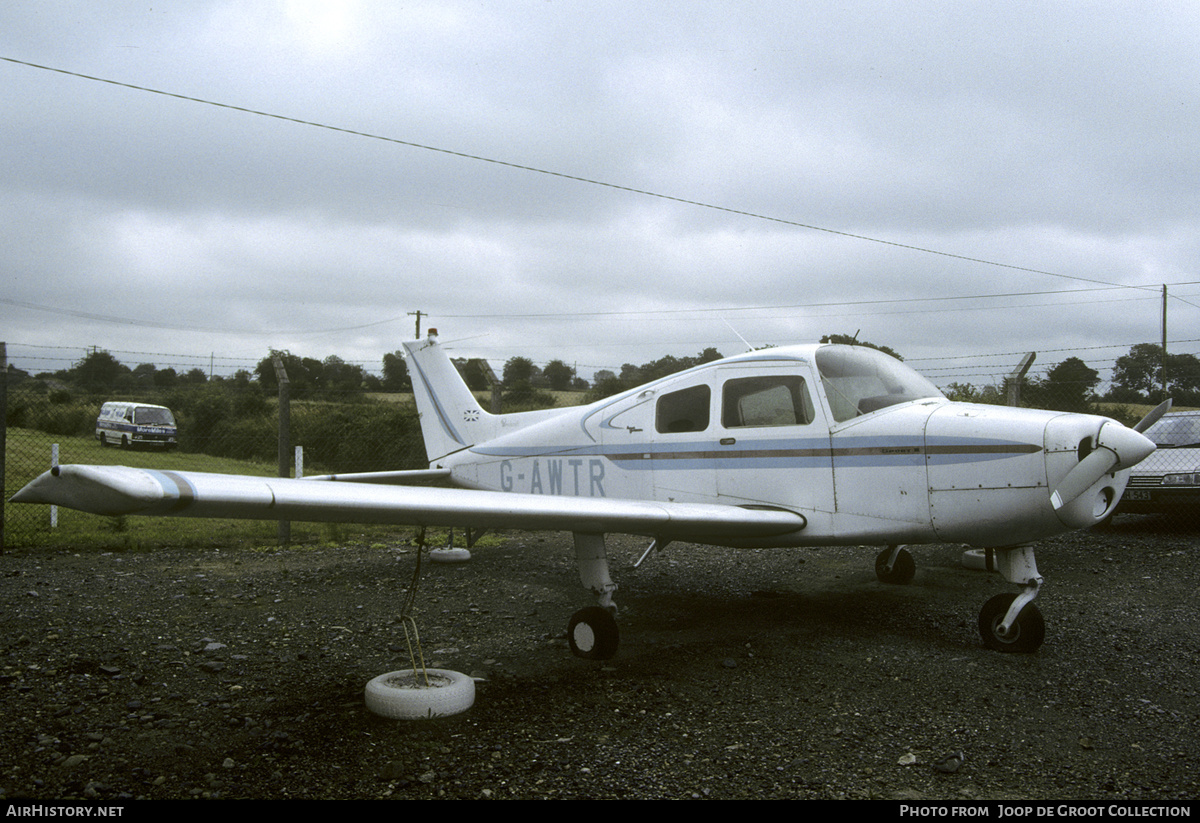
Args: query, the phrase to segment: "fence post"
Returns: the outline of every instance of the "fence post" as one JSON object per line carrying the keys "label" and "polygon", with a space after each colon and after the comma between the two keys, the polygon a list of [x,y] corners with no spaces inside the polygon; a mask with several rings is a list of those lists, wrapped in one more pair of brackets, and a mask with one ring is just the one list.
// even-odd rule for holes
{"label": "fence post", "polygon": [[1036,356],[1036,352],[1028,352],[1007,379],[1007,405],[1014,407],[1019,406],[1020,400],[1021,385]]}
{"label": "fence post", "polygon": [[[53,443],[51,447],[51,471],[55,470],[59,465],[59,443]],[[58,507],[55,505],[50,505],[50,528],[57,528],[58,522]]]}
{"label": "fence post", "polygon": [[490,410],[492,414],[500,414],[502,410],[501,408],[502,398],[502,385],[491,366],[485,359],[479,358],[470,361],[478,364],[479,371],[482,373],[490,388]]}
{"label": "fence post", "polygon": [[5,533],[4,529],[5,515],[5,503],[7,496],[6,478],[7,398],[8,368],[6,349],[6,342],[0,342],[0,555],[5,551]]}
{"label": "fence post", "polygon": [[[273,363],[278,382],[279,420],[278,443],[278,476],[286,478],[290,476],[289,458],[290,454],[290,394],[289,381],[282,358],[277,354],[273,354]],[[290,521],[280,520],[278,524],[278,540],[281,545],[290,544]]]}

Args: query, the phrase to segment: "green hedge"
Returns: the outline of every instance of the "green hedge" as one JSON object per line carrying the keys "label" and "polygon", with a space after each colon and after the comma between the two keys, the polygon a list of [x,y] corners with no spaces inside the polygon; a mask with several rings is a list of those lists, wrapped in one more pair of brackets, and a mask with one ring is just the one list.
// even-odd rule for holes
{"label": "green hedge", "polygon": [[[219,385],[178,388],[153,396],[73,398],[60,391],[53,402],[45,391],[10,392],[6,418],[10,427],[31,429],[58,436],[94,437],[96,416],[102,403],[108,400],[130,400],[168,406],[174,412],[178,426],[180,452],[273,463],[278,455],[278,425],[277,402],[263,397],[260,390]],[[291,403],[291,444],[304,446],[306,473],[369,471],[426,467],[426,459],[416,411],[411,404],[359,398],[351,402],[303,401]]]}

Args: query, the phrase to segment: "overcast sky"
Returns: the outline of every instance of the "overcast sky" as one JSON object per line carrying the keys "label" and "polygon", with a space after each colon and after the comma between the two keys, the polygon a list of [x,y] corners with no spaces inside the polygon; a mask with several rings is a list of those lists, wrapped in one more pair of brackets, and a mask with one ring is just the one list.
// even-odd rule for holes
{"label": "overcast sky", "polygon": [[[1171,351],[1200,353],[1200,5],[1193,2],[472,2],[322,2],[15,0],[0,5],[0,243],[0,334],[15,365],[35,371],[63,368],[97,345],[129,365],[249,369],[273,347],[319,359],[334,354],[379,373],[382,355],[414,335],[416,310],[463,356],[576,363],[581,373],[716,347],[729,355],[753,345],[807,342],[837,332],[893,347],[937,382],[997,382],[1026,351],[1038,351],[1038,369],[1077,355],[1108,377],[1111,362],[1135,343],[1160,340],[1161,285],[1168,284]],[[21,64],[13,60],[113,81],[121,86]],[[129,84],[223,105],[215,106],[133,88]]]}

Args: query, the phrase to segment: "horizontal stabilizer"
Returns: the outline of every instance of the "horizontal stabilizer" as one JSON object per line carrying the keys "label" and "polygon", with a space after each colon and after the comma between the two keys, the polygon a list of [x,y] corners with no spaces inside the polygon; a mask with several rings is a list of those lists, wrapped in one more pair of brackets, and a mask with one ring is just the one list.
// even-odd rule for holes
{"label": "horizontal stabilizer", "polygon": [[426,526],[458,526],[603,532],[656,535],[676,539],[753,538],[778,536],[802,529],[806,522],[801,514],[777,509],[751,509],[719,504],[697,504],[523,494],[446,488],[382,486],[364,483],[315,482],[311,480],[152,470],[117,466],[64,465],[41,475],[13,496],[12,501],[53,504],[101,515],[131,515],[369,523]]}

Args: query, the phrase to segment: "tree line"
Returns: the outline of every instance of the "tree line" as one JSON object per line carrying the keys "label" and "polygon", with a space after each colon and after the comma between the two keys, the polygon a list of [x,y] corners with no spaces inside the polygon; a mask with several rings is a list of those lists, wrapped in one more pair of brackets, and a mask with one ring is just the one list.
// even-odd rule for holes
{"label": "tree line", "polygon": [[[1026,378],[1019,389],[1023,406],[1086,413],[1098,403],[1153,405],[1171,397],[1178,406],[1200,406],[1200,359],[1191,354],[1164,354],[1162,346],[1155,344],[1137,344],[1114,362],[1111,382],[1106,392],[1097,392],[1101,380],[1100,373],[1077,357],[1069,357],[1048,370],[1044,376]],[[1005,403],[1009,386],[1005,384],[976,387],[970,384],[951,383],[945,390],[948,398],[970,402]]]}
{"label": "tree line", "polygon": [[[251,370],[240,370],[228,377],[209,375],[199,367],[182,372],[145,363],[129,368],[106,350],[94,349],[67,369],[37,375],[58,393],[162,395],[172,390],[209,385],[232,390],[246,411],[261,412],[263,405],[255,399],[277,394],[276,358],[286,369],[292,399],[353,400],[372,393],[411,392],[411,381],[400,350],[383,355],[380,376],[334,355],[319,359],[274,350]],[[1108,390],[1099,393],[1100,373],[1078,357],[1067,357],[1040,377],[1026,377],[1021,386],[1022,405],[1083,412],[1096,403],[1153,404],[1171,396],[1178,405],[1200,406],[1200,359],[1191,354],[1164,354],[1161,344],[1137,344],[1114,362]],[[669,355],[638,365],[626,363],[618,370],[598,370],[590,382],[578,374],[576,368],[557,358],[542,366],[522,355],[508,358],[498,378],[483,360],[453,360],[471,390],[485,393],[499,381],[506,409],[554,406],[554,392],[577,391],[588,403],[723,357],[717,349],[709,347],[690,357]],[[951,399],[989,403],[1005,403],[1008,385],[975,386],[969,383],[950,383],[944,390]],[[903,359],[895,350],[844,335],[825,335],[821,341],[871,346]],[[10,366],[10,380],[30,377]]]}

